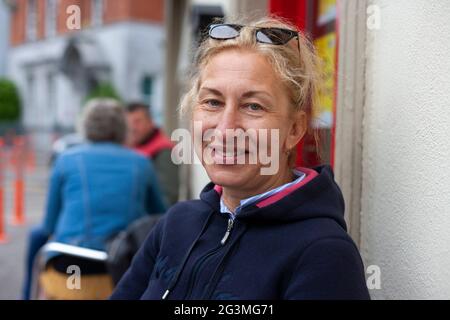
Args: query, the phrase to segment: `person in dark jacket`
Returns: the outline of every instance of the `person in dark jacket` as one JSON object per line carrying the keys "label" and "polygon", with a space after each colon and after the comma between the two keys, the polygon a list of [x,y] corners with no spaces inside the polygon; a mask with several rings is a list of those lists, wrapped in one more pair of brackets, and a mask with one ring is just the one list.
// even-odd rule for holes
{"label": "person in dark jacket", "polygon": [[[344,218],[344,199],[329,165],[312,168],[294,168],[296,146],[304,136],[311,122],[308,106],[317,107],[315,98],[320,82],[317,58],[313,47],[303,35],[291,25],[274,18],[265,18],[247,25],[229,24],[210,25],[209,35],[200,46],[193,75],[193,85],[182,101],[182,111],[191,116],[193,127],[201,123],[202,139],[199,144],[194,140],[195,150],[212,181],[201,192],[199,200],[181,202],[172,207],[151,232],[113,293],[110,299],[231,299],[235,300],[274,299],[369,299],[363,263],[355,244],[347,233]],[[230,130],[240,132],[257,131],[257,136],[248,134],[244,142],[236,145],[225,138]],[[270,163],[261,156],[264,150],[270,150]]]}
{"label": "person in dark jacket", "polygon": [[128,104],[126,108],[127,112],[128,131],[129,129],[128,143],[134,150],[151,160],[155,169],[157,176],[157,181],[164,196],[167,203],[171,205],[175,204],[178,200],[179,188],[178,166],[171,161],[171,153],[174,145],[171,141],[154,122],[150,114],[150,107],[142,103],[137,102]]}

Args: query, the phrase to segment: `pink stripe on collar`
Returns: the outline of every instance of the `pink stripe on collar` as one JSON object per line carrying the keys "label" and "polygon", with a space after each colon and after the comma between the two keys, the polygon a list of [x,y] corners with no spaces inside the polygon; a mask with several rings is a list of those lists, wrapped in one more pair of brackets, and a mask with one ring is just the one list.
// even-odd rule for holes
{"label": "pink stripe on collar", "polygon": [[[303,186],[315,178],[319,174],[315,170],[307,168],[300,167],[295,169],[299,171],[303,172],[307,175],[303,180],[296,184],[290,187],[263,200],[255,205],[260,208],[268,206],[276,202],[289,194],[294,191]],[[217,192],[220,197],[223,191],[223,186],[215,185],[213,189]]]}
{"label": "pink stripe on collar", "polygon": [[222,195],[222,189],[224,188],[220,187],[222,186],[216,185],[215,184],[214,189],[219,195]]}
{"label": "pink stripe on collar", "polygon": [[314,170],[313,169],[298,167],[300,168],[296,168],[297,170],[305,173],[306,177],[298,183],[291,186],[265,199],[256,204],[257,208],[262,208],[270,205],[278,201],[294,191],[298,189],[308,183],[315,178],[319,174]]}

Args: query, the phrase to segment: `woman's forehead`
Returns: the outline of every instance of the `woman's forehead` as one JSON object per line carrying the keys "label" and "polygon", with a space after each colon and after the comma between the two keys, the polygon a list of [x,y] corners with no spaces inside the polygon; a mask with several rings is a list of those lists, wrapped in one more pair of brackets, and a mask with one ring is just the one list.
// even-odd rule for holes
{"label": "woman's forehead", "polygon": [[267,71],[274,72],[274,71],[266,57],[262,54],[254,50],[242,49],[233,48],[235,49],[227,49],[213,55],[206,64],[205,69],[218,69],[236,71]]}
{"label": "woman's forehead", "polygon": [[244,85],[246,84],[254,86],[254,90],[265,90],[276,87],[276,85],[279,81],[278,77],[274,69],[265,57],[261,54],[251,51],[231,50],[227,50],[212,57],[204,67],[201,73],[201,87],[205,87],[217,89],[222,86]]}

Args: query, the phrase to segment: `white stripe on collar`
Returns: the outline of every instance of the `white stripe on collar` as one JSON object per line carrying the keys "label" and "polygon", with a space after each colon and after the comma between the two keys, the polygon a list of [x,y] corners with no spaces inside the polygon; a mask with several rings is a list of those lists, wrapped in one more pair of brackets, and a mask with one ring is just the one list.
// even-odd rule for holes
{"label": "white stripe on collar", "polygon": [[254,196],[244,199],[240,201],[240,204],[233,213],[225,204],[223,200],[223,196],[221,196],[220,201],[220,212],[228,214],[233,220],[237,214],[245,207],[253,204],[271,196],[282,191],[287,188],[302,181],[306,176],[304,172],[294,169],[293,172],[298,178],[293,181],[285,184],[276,188]]}

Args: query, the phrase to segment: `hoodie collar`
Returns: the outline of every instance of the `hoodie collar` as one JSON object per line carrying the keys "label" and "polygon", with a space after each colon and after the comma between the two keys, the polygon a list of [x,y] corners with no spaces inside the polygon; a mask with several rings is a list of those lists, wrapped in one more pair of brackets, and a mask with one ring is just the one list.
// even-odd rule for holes
{"label": "hoodie collar", "polygon": [[[281,191],[261,200],[244,207],[240,211],[236,219],[256,223],[261,223],[290,222],[312,218],[325,217],[331,218],[335,220],[345,229],[344,214],[344,202],[342,194],[334,179],[334,175],[331,166],[325,165],[313,169],[301,168],[297,169],[305,173],[306,177],[299,182],[289,186]],[[220,207],[221,187],[209,183],[203,190],[200,196],[201,200],[205,202],[216,211],[220,213]]]}
{"label": "hoodie collar", "polygon": [[[257,203],[259,207],[267,206],[265,205],[263,200],[273,201],[274,202],[276,201],[274,196],[279,193],[283,194],[292,187],[297,188],[302,180],[306,177],[306,173],[302,172],[300,168],[292,170],[296,177],[295,180],[278,187],[254,196],[244,199],[240,200],[240,204],[233,213],[226,205],[223,200],[222,194],[220,200],[220,209],[221,213],[228,214],[234,219],[235,215],[239,214],[239,212],[245,207]],[[221,191],[218,192],[221,193]]]}

